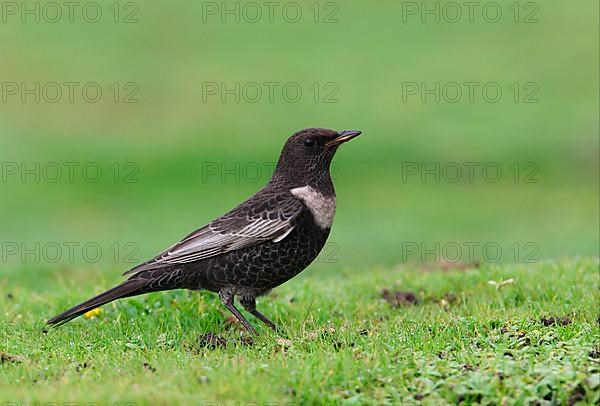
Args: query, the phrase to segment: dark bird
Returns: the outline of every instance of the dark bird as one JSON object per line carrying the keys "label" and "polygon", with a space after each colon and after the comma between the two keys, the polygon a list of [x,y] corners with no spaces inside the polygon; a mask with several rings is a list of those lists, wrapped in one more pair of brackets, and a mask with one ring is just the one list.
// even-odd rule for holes
{"label": "dark bird", "polygon": [[242,307],[273,329],[276,325],[256,309],[256,298],[287,281],[302,271],[316,258],[328,238],[336,209],[336,197],[329,171],[331,162],[339,146],[362,133],[355,130],[336,131],[311,127],[297,132],[286,141],[272,177],[266,186],[234,209],[192,233],[154,258],[131,269],[123,275],[130,275],[125,282],[64,312],[48,321],[52,325],[61,325],[95,308],[118,299],[153,292],[174,289],[207,290],[218,293],[223,305],[230,310],[250,333],[257,334],[253,327],[234,305],[234,297],[238,296]]}

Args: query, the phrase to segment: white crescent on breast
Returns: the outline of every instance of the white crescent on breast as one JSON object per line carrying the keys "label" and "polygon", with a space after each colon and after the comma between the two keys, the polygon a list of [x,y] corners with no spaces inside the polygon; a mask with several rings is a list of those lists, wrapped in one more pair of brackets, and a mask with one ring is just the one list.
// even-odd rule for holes
{"label": "white crescent on breast", "polygon": [[336,207],[336,201],[335,197],[327,197],[315,189],[310,186],[305,186],[292,189],[290,191],[293,195],[303,201],[312,214],[317,225],[323,229],[330,229],[334,218]]}

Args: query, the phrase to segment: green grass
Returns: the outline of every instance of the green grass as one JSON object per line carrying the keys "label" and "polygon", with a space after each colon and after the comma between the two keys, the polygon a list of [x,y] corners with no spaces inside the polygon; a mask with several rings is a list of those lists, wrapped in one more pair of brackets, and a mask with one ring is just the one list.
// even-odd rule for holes
{"label": "green grass", "polygon": [[[597,259],[575,258],[529,265],[484,266],[480,269],[431,271],[408,265],[395,268],[350,268],[332,266],[318,272],[313,268],[260,300],[259,307],[286,330],[279,336],[251,319],[262,335],[251,344],[213,294],[182,291],[154,294],[107,305],[97,318],[81,318],[63,327],[42,333],[44,319],[68,306],[111,285],[106,279],[75,269],[39,270],[37,281],[20,278],[25,269],[7,275],[0,300],[5,322],[0,351],[18,360],[0,363],[0,400],[34,402],[96,401],[105,404],[127,401],[156,404],[218,402],[245,404],[249,402],[380,404],[421,401],[432,404],[470,403],[503,404],[527,404],[539,399],[553,405],[579,400],[588,405],[599,401],[600,379],[599,269]],[[416,293],[420,303],[393,307],[380,296],[381,289]],[[230,343],[226,347],[208,348],[198,344],[199,337],[208,331],[220,335]],[[545,326],[541,318],[566,317],[565,323]],[[488,281],[502,282],[510,279],[514,280],[498,289]]]}

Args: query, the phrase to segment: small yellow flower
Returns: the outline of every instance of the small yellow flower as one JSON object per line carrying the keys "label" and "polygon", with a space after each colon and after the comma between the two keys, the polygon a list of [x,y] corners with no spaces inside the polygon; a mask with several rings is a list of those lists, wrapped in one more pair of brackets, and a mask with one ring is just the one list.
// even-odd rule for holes
{"label": "small yellow flower", "polygon": [[83,317],[88,318],[88,319],[99,315],[100,313],[101,315],[102,309],[100,308],[96,308],[84,313]]}

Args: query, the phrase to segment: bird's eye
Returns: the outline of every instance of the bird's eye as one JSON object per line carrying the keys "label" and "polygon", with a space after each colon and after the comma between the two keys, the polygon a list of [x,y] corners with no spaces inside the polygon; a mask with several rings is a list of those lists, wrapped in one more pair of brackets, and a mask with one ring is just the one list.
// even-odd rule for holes
{"label": "bird's eye", "polygon": [[311,138],[308,138],[304,140],[304,144],[305,146],[310,147],[314,145],[315,144],[315,140]]}

